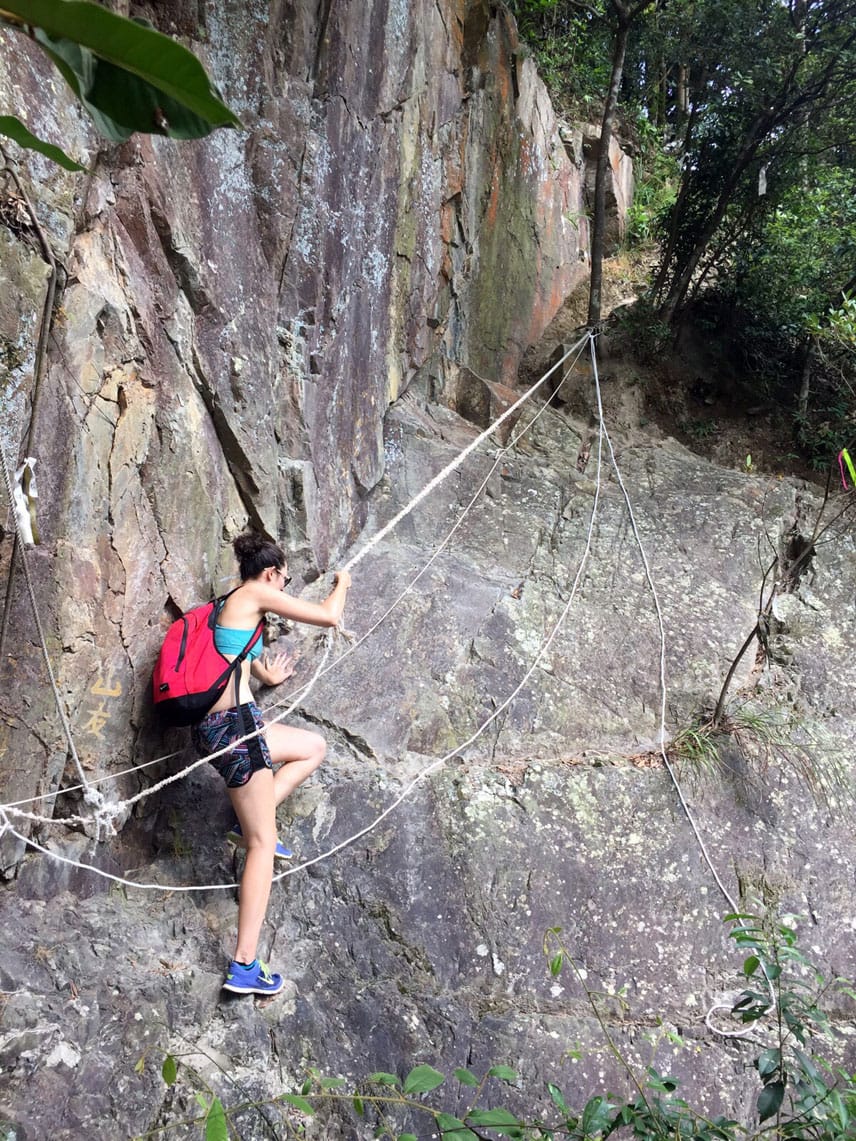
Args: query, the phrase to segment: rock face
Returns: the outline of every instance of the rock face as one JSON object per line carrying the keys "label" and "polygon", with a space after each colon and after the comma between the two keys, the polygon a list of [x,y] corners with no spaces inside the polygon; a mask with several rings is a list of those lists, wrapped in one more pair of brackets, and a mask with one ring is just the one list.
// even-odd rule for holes
{"label": "rock face", "polygon": [[[87,178],[49,172],[45,160],[24,155],[24,175],[59,264],[60,285],[38,398],[30,403],[34,346],[44,297],[46,269],[25,205],[10,181],[10,208],[21,220],[3,233],[8,269],[0,326],[9,372],[5,445],[36,456],[43,544],[30,559],[62,695],[79,738],[83,768],[125,768],[130,758],[159,751],[149,743],[145,680],[166,621],[221,587],[233,570],[224,540],[248,523],[284,539],[307,578],[328,567],[362,530],[369,495],[384,473],[383,426],[386,410],[421,369],[429,369],[441,400],[473,405],[466,378],[480,391],[513,383],[520,358],[585,271],[585,235],[574,222],[581,208],[583,171],[568,160],[547,95],[506,11],[485,3],[432,3],[247,5],[231,20],[222,5],[157,5],[145,11],[163,30],[189,38],[247,127],[186,145],[145,137],[101,151],[41,56],[21,36],[2,31],[4,85],[28,110],[32,128],[93,165]],[[8,757],[39,742],[27,773],[10,772],[16,798],[56,788],[68,753],[32,628],[29,599],[19,584],[11,595],[12,619],[24,642],[14,647],[16,676],[29,704],[9,711]]]}
{"label": "rock face", "polygon": [[[0,1122],[19,1139],[133,1137],[194,1116],[201,1082],[234,1107],[242,1137],[288,1136],[292,1110],[270,1099],[301,1084],[309,1068],[352,1078],[427,1061],[445,1070],[507,1062],[521,1071],[521,1088],[488,1093],[515,1106],[544,1109],[543,1080],[556,1080],[572,1104],[627,1081],[603,1056],[603,1038],[579,978],[550,978],[542,949],[545,928],[556,926],[595,990],[627,994],[605,1016],[629,1062],[678,1072],[700,1109],[749,1116],[748,1049],[709,1030],[704,1015],[739,985],[718,917],[728,910],[657,750],[714,699],[725,670],[757,616],[759,541],[788,552],[809,539],[819,505],[804,488],[716,468],[625,421],[615,441],[624,488],[584,418],[534,399],[375,546],[369,540],[515,398],[516,365],[584,271],[583,165],[573,163],[506,10],[484,3],[283,3],[161,4],[138,10],[193,44],[248,128],[189,145],[144,139],[101,151],[28,46],[0,31],[3,85],[32,110],[32,129],[95,163],[90,177],[59,176],[31,156],[21,173],[61,267],[39,393],[32,375],[47,273],[38,235],[10,183],[3,241],[4,454],[37,458],[41,544],[17,556],[4,641],[0,764],[4,809],[1,973]],[[230,581],[229,539],[249,521],[288,544],[306,586],[346,552],[360,551],[346,620],[358,641],[336,641],[326,670],[289,717],[321,728],[331,745],[328,763],[286,805],[280,825],[298,853],[295,869],[274,886],[262,953],[290,979],[284,996],[266,1004],[219,993],[234,935],[236,866],[223,839],[231,818],[218,779],[207,764],[131,806],[128,800],[192,762],[185,736],[156,733],[148,706],[148,675],[166,620]],[[817,548],[808,580],[776,605],[763,672],[745,660],[734,684],[797,719],[776,759],[757,732],[720,743],[728,765],[706,781],[680,773],[710,859],[738,904],[765,893],[813,916],[813,939],[828,969],[853,974],[852,831],[839,809],[806,793],[806,779],[836,776],[830,758],[850,754],[856,695],[847,637],[853,598],[853,535],[840,523]],[[330,1107],[306,1126],[306,1137],[371,1137],[374,1128]],[[324,659],[312,632],[291,632],[305,683]],[[178,1085],[165,1087],[160,1065],[167,1053],[183,1055]],[[51,676],[69,720],[78,769],[56,711]],[[97,839],[98,807],[105,807],[117,834]],[[440,1097],[451,1112],[465,1104],[449,1082]],[[36,602],[52,676],[42,656],[29,591]],[[269,716],[286,711],[289,697],[270,692]],[[670,1034],[646,1037],[661,1015]]]}

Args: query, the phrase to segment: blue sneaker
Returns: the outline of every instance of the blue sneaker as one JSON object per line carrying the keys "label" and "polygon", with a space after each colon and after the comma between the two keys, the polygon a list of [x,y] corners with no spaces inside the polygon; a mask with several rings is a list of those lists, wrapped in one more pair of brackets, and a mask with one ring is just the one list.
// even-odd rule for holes
{"label": "blue sneaker", "polygon": [[235,993],[248,993],[274,995],[280,992],[284,986],[284,980],[280,974],[271,972],[266,964],[258,960],[246,967],[233,960],[229,965],[226,978],[222,988]]}
{"label": "blue sneaker", "polygon": [[[235,844],[242,847],[246,846],[242,833],[240,824],[238,822],[226,835],[226,839]],[[288,859],[292,858],[294,854],[292,850],[283,845],[278,839],[275,850],[275,858],[280,859]]]}

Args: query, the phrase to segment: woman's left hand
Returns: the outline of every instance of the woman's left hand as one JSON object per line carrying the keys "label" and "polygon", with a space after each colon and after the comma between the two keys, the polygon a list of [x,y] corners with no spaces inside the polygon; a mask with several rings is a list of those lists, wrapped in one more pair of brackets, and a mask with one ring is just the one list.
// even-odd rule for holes
{"label": "woman's left hand", "polygon": [[285,652],[281,652],[272,656],[266,651],[263,656],[262,661],[267,674],[267,685],[279,685],[294,674],[296,658]]}

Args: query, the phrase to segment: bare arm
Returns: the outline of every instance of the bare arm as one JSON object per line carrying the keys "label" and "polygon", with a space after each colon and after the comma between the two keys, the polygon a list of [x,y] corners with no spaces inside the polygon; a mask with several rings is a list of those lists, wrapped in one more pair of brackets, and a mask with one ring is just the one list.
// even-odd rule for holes
{"label": "bare arm", "polygon": [[255,587],[254,600],[258,602],[259,610],[268,611],[298,622],[323,627],[335,627],[341,618],[344,610],[347,592],[351,584],[350,573],[344,570],[337,573],[334,589],[320,604],[302,599],[284,593],[264,583],[260,583]]}
{"label": "bare arm", "polygon": [[[351,581],[347,570],[337,573],[337,580],[333,590],[322,603],[312,603],[283,593],[264,583],[258,583],[254,593],[260,607],[292,620],[323,627],[332,627],[337,625],[343,613],[347,591]],[[261,657],[251,662],[250,669],[252,676],[265,685],[272,686],[278,685],[293,675],[295,668],[295,658],[284,652],[272,656],[266,651]]]}

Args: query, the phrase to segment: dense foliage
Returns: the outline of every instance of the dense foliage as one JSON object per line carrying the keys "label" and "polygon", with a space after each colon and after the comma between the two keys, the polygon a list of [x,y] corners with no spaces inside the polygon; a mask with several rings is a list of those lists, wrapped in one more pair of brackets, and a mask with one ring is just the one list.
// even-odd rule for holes
{"label": "dense foliage", "polygon": [[[850,308],[856,277],[856,0],[658,0],[634,13],[619,91],[623,136],[637,147],[640,192],[630,231],[638,239],[660,241],[660,258],[648,301],[660,319],[674,326],[699,306],[750,373],[761,393],[791,407],[799,440],[817,465],[825,467],[838,449],[852,443],[856,424],[856,357]],[[595,117],[606,97],[610,54],[624,5],[618,0],[515,0],[520,27],[541,62],[543,74],[565,114]]]}

